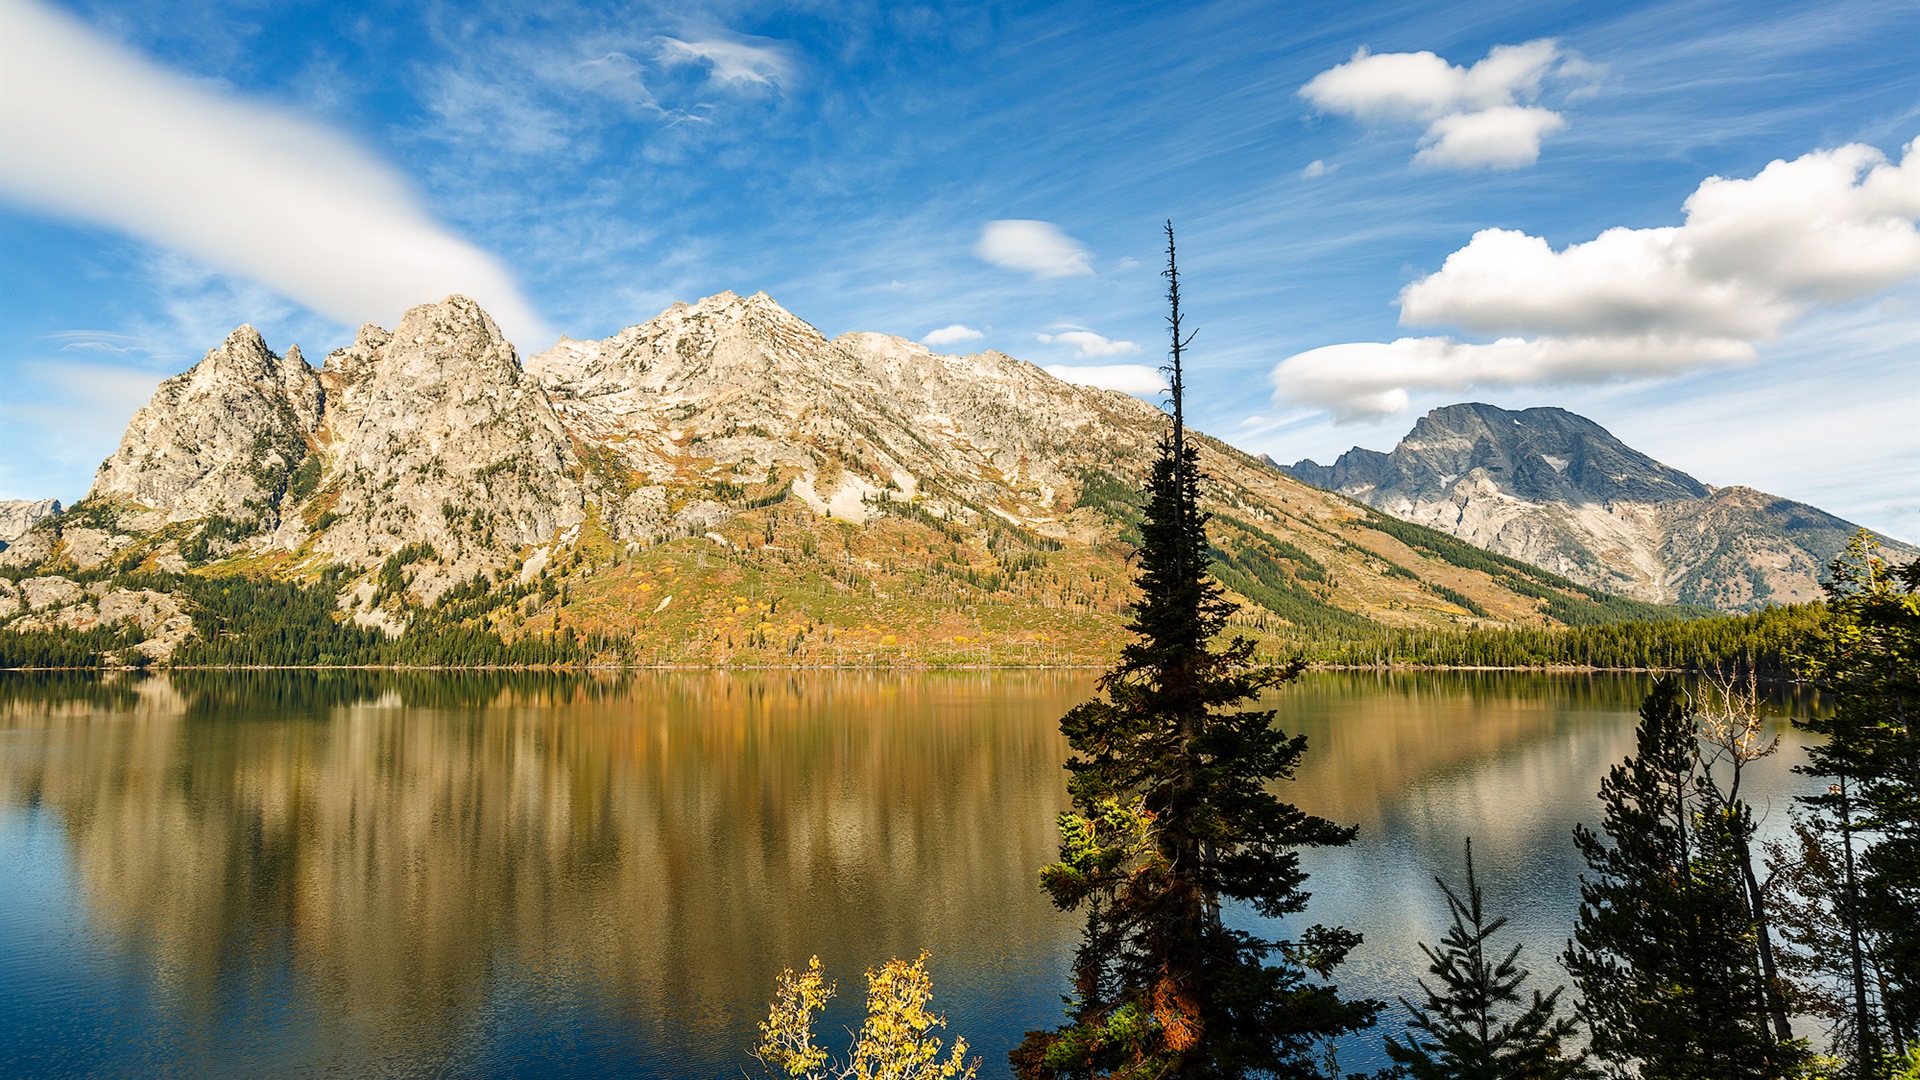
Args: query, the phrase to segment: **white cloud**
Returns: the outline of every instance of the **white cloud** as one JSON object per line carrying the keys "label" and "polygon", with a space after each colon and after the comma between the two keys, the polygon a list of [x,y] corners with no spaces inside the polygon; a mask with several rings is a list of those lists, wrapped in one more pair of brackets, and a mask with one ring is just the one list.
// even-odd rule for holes
{"label": "white cloud", "polygon": [[1043,369],[1062,381],[1114,390],[1140,397],[1153,397],[1166,392],[1165,378],[1158,369],[1148,365],[1120,364],[1116,365],[1048,365]]}
{"label": "white cloud", "polygon": [[1734,339],[1645,336],[1502,338],[1487,344],[1464,343],[1444,337],[1402,338],[1389,343],[1355,343],[1327,346],[1292,356],[1277,366],[1272,376],[1278,396],[1290,404],[1323,407],[1344,421],[1405,410],[1411,389],[1468,390],[1472,387],[1591,382],[1636,375],[1669,375],[1704,365],[1750,361],[1757,355],[1751,343]]}
{"label": "white cloud", "polygon": [[1476,112],[1448,115],[1433,121],[1414,160],[1417,164],[1466,169],[1477,168],[1512,169],[1530,166],[1537,162],[1543,137],[1565,127],[1566,121],[1558,114],[1540,107],[1500,106]]}
{"label": "white cloud", "polygon": [[781,44],[765,39],[735,39],[713,38],[689,41],[663,36],[658,42],[662,59],[670,63],[707,65],[711,81],[739,86],[783,87],[791,83],[797,67]]}
{"label": "white cloud", "polygon": [[1139,346],[1133,342],[1112,340],[1092,331],[1083,329],[1073,329],[1054,334],[1042,333],[1035,336],[1041,344],[1059,343],[1075,346],[1075,357],[1092,358],[1130,354],[1139,352]]}
{"label": "white cloud", "polygon": [[1751,179],[1708,178],[1687,201],[1684,225],[1649,229],[1616,228],[1555,252],[1544,239],[1511,230],[1485,229],[1447,258],[1440,270],[1407,286],[1398,297],[1402,325],[1450,325],[1500,339],[1482,345],[1438,336],[1328,346],[1288,357],[1272,373],[1278,397],[1349,418],[1400,411],[1412,390],[1591,382],[1627,377],[1668,376],[1699,367],[1752,361],[1765,343],[1812,309],[1868,297],[1920,272],[1920,140],[1913,142],[1897,166],[1872,147],[1855,144],[1772,163]]}
{"label": "white cloud", "polygon": [[1543,80],[1552,73],[1582,78],[1596,69],[1563,51],[1552,38],[1516,45],[1497,46],[1471,68],[1453,65],[1432,52],[1372,54],[1362,47],[1347,61],[1315,76],[1298,92],[1318,109],[1369,123],[1423,123],[1428,126],[1415,160],[1421,164],[1453,168],[1520,168],[1537,162],[1541,138],[1566,126],[1564,116],[1530,104],[1539,96]]}
{"label": "white cloud", "polygon": [[1025,272],[1041,278],[1093,275],[1091,253],[1080,243],[1047,221],[1014,219],[992,221],[985,226],[973,252],[983,261],[1002,268]]}
{"label": "white cloud", "polygon": [[983,332],[960,324],[953,324],[932,331],[921,339],[923,343],[931,347],[941,347],[983,339]]}
{"label": "white cloud", "polygon": [[1334,170],[1338,166],[1328,166],[1324,160],[1316,159],[1303,168],[1300,173],[1303,178],[1312,179],[1324,176]]}
{"label": "white cloud", "polygon": [[1485,58],[1469,68],[1452,65],[1432,52],[1373,54],[1361,47],[1350,60],[1318,75],[1302,87],[1299,93],[1320,109],[1366,121],[1407,120],[1427,122],[1450,114],[1485,109],[1536,98],[1543,78],[1563,55],[1555,40],[1541,39],[1519,45],[1494,47]]}
{"label": "white cloud", "polygon": [[432,221],[397,172],[337,133],[278,110],[218,94],[140,58],[40,0],[5,0],[6,33],[0,36],[0,123],[7,140],[0,190],[9,199],[78,219],[108,225],[242,274],[342,323],[396,320],[407,307],[458,292],[480,301],[517,342],[543,342],[548,331],[497,260]]}

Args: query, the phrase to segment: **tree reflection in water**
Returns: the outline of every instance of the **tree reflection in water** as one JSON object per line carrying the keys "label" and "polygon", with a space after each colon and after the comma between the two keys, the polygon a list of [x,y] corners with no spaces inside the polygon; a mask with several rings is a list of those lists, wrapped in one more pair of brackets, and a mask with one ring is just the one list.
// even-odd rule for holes
{"label": "tree reflection in water", "polygon": [[[816,954],[843,973],[930,949],[938,1001],[996,1074],[1023,1029],[1053,1021],[1079,924],[1048,904],[1034,875],[1054,854],[1053,814],[1066,806],[1057,718],[1092,690],[1089,673],[660,673],[615,677],[475,673],[253,672],[123,678],[0,677],[0,838],[0,877],[0,962],[13,1039],[0,1070],[173,1074],[538,1075],[576,1071],[633,1076],[737,1075],[776,972]],[[1320,674],[1278,692],[1283,726],[1308,734],[1312,746],[1292,796],[1304,809],[1363,827],[1359,843],[1313,865],[1311,920],[1344,923],[1368,934],[1349,974],[1353,993],[1388,997],[1412,988],[1414,940],[1437,936],[1430,874],[1453,867],[1461,833],[1473,832],[1491,902],[1510,912],[1537,965],[1557,949],[1577,900],[1569,828],[1592,814],[1598,777],[1630,741],[1639,680],[1618,677]],[[72,941],[36,931],[66,918]]]}

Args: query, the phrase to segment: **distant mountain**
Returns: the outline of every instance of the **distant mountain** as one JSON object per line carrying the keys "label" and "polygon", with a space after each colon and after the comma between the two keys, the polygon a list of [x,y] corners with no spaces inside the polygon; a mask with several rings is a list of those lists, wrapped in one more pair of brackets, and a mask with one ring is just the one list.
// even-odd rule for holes
{"label": "distant mountain", "polygon": [[[1477,402],[1437,408],[1422,418],[1389,454],[1355,447],[1328,467],[1306,459],[1282,469],[1302,481],[1349,496],[1396,517],[1445,532],[1480,547],[1534,564],[1593,587],[1653,602],[1692,604],[1731,612],[1818,598],[1821,574],[1858,526],[1813,507],[1740,486],[1713,487],[1629,447],[1593,421],[1558,408],[1536,408],[1513,412]],[[1908,545],[1880,537],[1889,554],[1905,559],[1920,553]]]}
{"label": "distant mountain", "polygon": [[[128,586],[152,590],[155,574],[236,574],[335,583],[340,617],[397,634],[421,621],[515,637],[572,632],[587,640],[627,639],[643,658],[690,663],[1103,658],[1117,646],[1133,594],[1130,553],[1140,485],[1168,421],[1155,407],[1124,394],[1070,384],[998,351],[951,357],[887,334],[852,333],[830,340],[766,296],[725,293],[669,310],[602,341],[564,341],[522,366],[488,315],[463,297],[411,309],[392,332],[370,325],[316,369],[293,347],[281,356],[244,325],[190,370],[167,381],[135,416],[83,502],[38,524],[0,557],[21,590],[0,608],[39,627],[104,623],[101,574],[144,575]],[[1292,479],[1225,445],[1198,435],[1221,580],[1247,603],[1239,625],[1268,637],[1457,624],[1548,625],[1661,614],[1397,521]]]}
{"label": "distant mountain", "polygon": [[0,500],[0,549],[23,535],[41,520],[59,514],[62,508],[58,500],[52,499],[37,500]]}

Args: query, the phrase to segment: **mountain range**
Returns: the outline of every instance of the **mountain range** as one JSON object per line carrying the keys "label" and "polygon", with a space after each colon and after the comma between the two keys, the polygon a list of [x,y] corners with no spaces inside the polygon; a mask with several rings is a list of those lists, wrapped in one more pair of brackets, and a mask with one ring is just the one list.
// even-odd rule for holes
{"label": "mountain range", "polygon": [[[486,312],[460,296],[410,309],[391,332],[371,324],[314,368],[294,345],[279,353],[244,325],[140,408],[81,503],[39,519],[0,556],[0,618],[16,629],[92,628],[128,610],[178,631],[190,603],[166,582],[236,574],[337,590],[337,618],[396,634],[429,624],[513,638],[564,633],[585,641],[625,640],[628,659],[692,663],[1082,661],[1110,656],[1133,598],[1130,561],[1140,483],[1169,422],[1154,406],[1120,393],[1072,384],[997,351],[953,357],[887,334],[851,333],[830,340],[766,296],[719,293],[597,341],[566,341],[522,363]],[[1392,518],[1198,435],[1220,580],[1244,603],[1238,626],[1267,640],[1451,625],[1558,625],[1664,613]]]}
{"label": "mountain range", "polygon": [[[1299,480],[1343,494],[1406,521],[1437,529],[1488,550],[1526,561],[1590,586],[1656,603],[1683,603],[1731,612],[1819,598],[1821,573],[1859,527],[1814,507],[1741,486],[1714,487],[1629,447],[1593,421],[1555,407],[1513,411],[1467,402],[1430,411],[1388,454],[1355,447],[1327,467],[1306,459],[1284,468]],[[1885,552],[1904,561],[1920,554],[1909,545],[1880,536]]]}

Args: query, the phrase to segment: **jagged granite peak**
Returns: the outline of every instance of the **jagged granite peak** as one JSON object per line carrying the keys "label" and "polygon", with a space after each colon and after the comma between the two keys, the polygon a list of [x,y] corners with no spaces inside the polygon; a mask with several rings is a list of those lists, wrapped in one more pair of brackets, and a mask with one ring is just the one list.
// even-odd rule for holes
{"label": "jagged granite peak", "polygon": [[[1595,422],[1557,407],[1510,411],[1477,402],[1440,407],[1420,419],[1390,454],[1356,447],[1326,467],[1307,459],[1281,468],[1296,478],[1346,495],[1402,519],[1438,529],[1498,553],[1522,559],[1588,585],[1655,602],[1682,602],[1733,611],[1818,598],[1821,573],[1857,526],[1815,508],[1742,487],[1715,488],[1629,447]],[[1882,538],[1891,555],[1913,550],[1904,544]]]}
{"label": "jagged granite peak", "polygon": [[[1053,501],[1071,487],[1074,467],[1137,457],[1150,443],[1137,430],[1158,415],[1151,406],[1121,394],[1068,384],[1023,361],[995,352],[952,357],[891,335],[851,332],[831,341],[761,292],[745,299],[727,291],[691,304],[677,304],[653,319],[598,342],[565,341],[529,361],[528,372],[542,381],[577,440],[614,449],[623,465],[659,485],[678,477],[682,457],[711,460],[716,480],[757,483],[773,471],[790,470],[793,493],[814,509],[859,522],[869,517],[873,498],[914,499],[929,481],[951,498],[935,501],[939,513],[999,513],[1039,529],[1067,530]],[[673,532],[652,492],[644,489],[608,516],[623,539]]]}
{"label": "jagged granite peak", "polygon": [[493,555],[544,540],[583,517],[584,496],[570,442],[545,394],[525,372],[494,321],[473,300],[453,295],[442,302],[410,308],[392,334],[364,326],[354,345],[329,357],[330,370],[343,384],[338,409],[328,408],[327,468],[319,488],[327,516],[318,549],[355,563],[381,558],[410,543],[430,543],[444,561],[469,569]]}
{"label": "jagged granite peak", "polygon": [[654,318],[599,341],[575,341],[564,337],[558,345],[529,360],[528,368],[543,384],[579,399],[639,393],[660,394],[671,390],[694,395],[746,379],[776,379],[828,344],[824,336],[762,292],[746,298],[724,291],[691,304],[678,302]]}
{"label": "jagged granite peak", "polygon": [[216,516],[275,524],[279,497],[285,476],[306,458],[323,406],[324,393],[318,376],[294,348],[284,357],[272,352],[252,325],[241,325],[191,369],[161,383],[149,403],[133,416],[118,448],[98,469],[89,497],[123,501],[164,509],[171,520],[182,521]]}
{"label": "jagged granite peak", "polygon": [[1289,469],[1296,477],[1349,494],[1365,485],[1398,489],[1449,485],[1481,469],[1510,495],[1540,501],[1662,500],[1705,497],[1710,489],[1696,479],[1632,449],[1595,422],[1559,408],[1533,408],[1515,412],[1480,403],[1463,403],[1435,409],[1420,419],[1390,455],[1355,447],[1326,468],[1304,459]]}
{"label": "jagged granite peak", "polygon": [[57,499],[35,500],[0,500],[0,544],[10,543],[26,533],[40,521],[58,515],[63,508]]}

